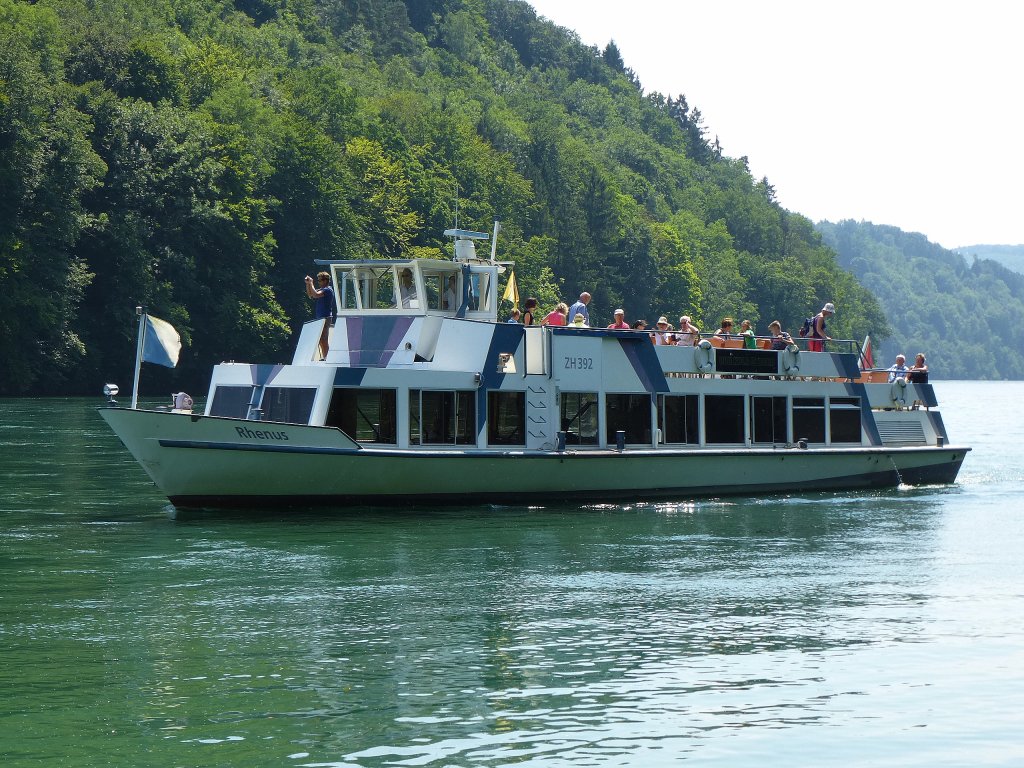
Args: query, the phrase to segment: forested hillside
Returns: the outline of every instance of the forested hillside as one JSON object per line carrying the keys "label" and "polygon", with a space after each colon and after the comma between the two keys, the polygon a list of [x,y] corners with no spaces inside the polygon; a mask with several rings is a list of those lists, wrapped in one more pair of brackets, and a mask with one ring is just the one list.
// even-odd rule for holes
{"label": "forested hillside", "polygon": [[515,260],[522,293],[539,296],[543,307],[590,289],[594,314],[603,322],[621,304],[631,318],[688,312],[709,329],[725,314],[753,320],[761,332],[774,317],[790,327],[829,300],[840,308],[831,330],[837,338],[889,331],[878,303],[837,261],[806,218],[781,210],[768,179],[752,179],[745,160],[722,151],[686,98],[645,92],[612,43],[602,50],[583,45],[575,34],[539,19],[527,3],[514,0],[0,0],[0,360],[0,394],[95,392],[104,380],[128,381],[132,363],[136,304],[175,324],[186,345],[176,372],[146,371],[154,383],[202,389],[211,363],[226,359],[275,361],[290,360],[289,344],[311,310],[301,282],[316,257],[440,256],[443,228],[458,225],[488,231],[496,218],[503,226],[498,255]]}
{"label": "forested hillside", "polygon": [[905,232],[895,227],[874,225],[866,222],[843,221],[837,224],[822,222],[818,226],[826,241],[837,250],[841,264],[855,273],[864,285],[878,297],[893,327],[892,339],[875,352],[878,362],[888,366],[898,351],[910,357],[919,352],[925,352],[933,376],[950,379],[1024,379],[1024,326],[1017,320],[1024,316],[1024,276],[989,259],[969,259],[928,241],[923,234]]}
{"label": "forested hillside", "polygon": [[957,248],[956,252],[962,255],[970,261],[975,258],[990,259],[1015,272],[1024,273],[1024,245],[973,245]]}

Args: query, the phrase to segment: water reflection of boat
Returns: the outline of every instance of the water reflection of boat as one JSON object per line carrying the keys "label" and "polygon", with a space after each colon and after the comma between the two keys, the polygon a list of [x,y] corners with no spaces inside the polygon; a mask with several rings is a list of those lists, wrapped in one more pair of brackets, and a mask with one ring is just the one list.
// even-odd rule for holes
{"label": "water reflection of boat", "polygon": [[289,365],[225,363],[215,366],[204,414],[107,406],[99,412],[175,506],[273,506],[370,503],[396,505],[448,502],[528,502],[666,498],[953,482],[969,447],[949,445],[932,385],[879,382],[859,370],[856,343],[837,343],[838,351],[747,349],[701,341],[697,346],[654,346],[645,332],[525,326],[496,321],[501,263],[476,257],[474,242],[488,235],[453,229],[456,259],[324,261],[333,276],[339,313],[323,361],[318,348],[324,320],[305,324]]}

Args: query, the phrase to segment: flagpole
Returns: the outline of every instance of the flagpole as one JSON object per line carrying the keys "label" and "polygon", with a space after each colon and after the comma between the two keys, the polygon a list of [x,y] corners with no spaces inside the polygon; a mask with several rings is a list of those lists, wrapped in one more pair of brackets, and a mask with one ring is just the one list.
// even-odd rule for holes
{"label": "flagpole", "polygon": [[137,345],[137,352],[135,364],[134,376],[131,407],[134,411],[137,407],[138,393],[140,376],[142,355],[144,346],[144,339],[146,327],[145,318],[146,320],[145,308],[141,306],[136,306],[136,313],[139,317],[139,325]]}

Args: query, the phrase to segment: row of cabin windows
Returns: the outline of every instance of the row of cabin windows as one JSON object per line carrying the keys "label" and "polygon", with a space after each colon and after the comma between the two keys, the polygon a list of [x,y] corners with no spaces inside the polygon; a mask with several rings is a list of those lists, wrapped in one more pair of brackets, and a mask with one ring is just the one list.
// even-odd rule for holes
{"label": "row of cabin windows", "polygon": [[[704,395],[703,402],[704,443],[713,445],[744,443],[746,438],[745,417],[749,418],[749,437],[753,444],[788,443],[787,397],[749,396],[749,409],[745,409],[745,395]],[[409,390],[409,442],[413,445],[476,445],[476,391]],[[397,444],[397,389],[334,388],[325,424],[338,428],[359,442]],[[299,424],[308,423],[316,392],[315,388],[265,387],[260,398],[259,388],[218,386],[214,394],[210,415]],[[861,443],[861,400],[855,397],[833,397],[827,401],[823,398],[792,398],[792,440],[806,439],[813,443],[835,443]],[[624,431],[626,444],[651,445],[652,441],[649,394],[606,394],[604,419],[606,444],[614,445],[617,432]],[[526,405],[524,392],[491,391],[487,393],[488,445],[524,446],[526,442]],[[665,444],[700,445],[700,395],[659,395],[657,401],[657,427]],[[599,394],[592,392],[563,392],[560,396],[560,424],[568,445],[600,445]]]}
{"label": "row of cabin windows", "polygon": [[488,311],[490,274],[483,272],[469,272],[468,277],[458,267],[448,270],[438,271],[423,269],[421,277],[424,295],[420,296],[414,279],[408,285],[403,279],[404,268],[397,267],[398,284],[396,289],[396,268],[389,266],[375,268],[367,264],[350,269],[338,269],[339,303],[342,310],[387,309],[401,308],[443,310],[457,311],[462,301],[464,282],[467,287],[468,311]]}

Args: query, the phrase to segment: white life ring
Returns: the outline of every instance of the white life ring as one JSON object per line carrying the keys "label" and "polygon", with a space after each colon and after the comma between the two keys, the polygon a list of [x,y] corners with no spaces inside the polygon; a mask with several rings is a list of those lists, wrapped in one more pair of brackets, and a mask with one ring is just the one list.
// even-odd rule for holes
{"label": "white life ring", "polygon": [[891,398],[894,403],[900,406],[905,406],[906,402],[905,390],[907,386],[906,378],[898,377],[893,382],[891,388]]}
{"label": "white life ring", "polygon": [[797,345],[794,343],[786,346],[782,353],[782,367],[784,372],[790,375],[796,375],[800,369],[800,351]]}
{"label": "white life ring", "polygon": [[697,370],[702,373],[708,373],[712,371],[714,366],[713,361],[714,357],[713,346],[707,339],[703,339],[694,347],[694,363]]}

